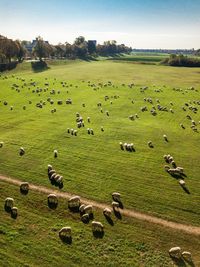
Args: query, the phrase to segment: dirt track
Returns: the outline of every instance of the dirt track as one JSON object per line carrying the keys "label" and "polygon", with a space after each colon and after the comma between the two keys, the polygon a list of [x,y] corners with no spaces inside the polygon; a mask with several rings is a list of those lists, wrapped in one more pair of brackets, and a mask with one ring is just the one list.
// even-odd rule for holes
{"label": "dirt track", "polygon": [[[136,211],[128,209],[122,209],[124,210],[120,210],[121,214],[128,217],[137,218],[135,219],[146,221],[153,224],[157,224],[162,226],[164,227],[171,228],[175,230],[179,230],[189,234],[196,235],[200,235],[200,227],[197,227],[174,222],[166,220],[160,218]],[[70,193],[66,192],[60,192],[59,190],[55,190],[49,189],[45,187],[32,184],[29,184],[30,188],[30,190],[36,191],[42,193],[48,194],[53,193],[57,195],[59,197],[68,199],[69,198],[73,196],[75,196]],[[81,201],[86,204],[90,204],[97,208],[102,209],[103,209],[109,205],[103,203],[97,202],[96,201],[84,198],[81,197]],[[3,176],[0,175],[0,180],[5,182],[19,186],[20,185],[22,181],[15,179]]]}

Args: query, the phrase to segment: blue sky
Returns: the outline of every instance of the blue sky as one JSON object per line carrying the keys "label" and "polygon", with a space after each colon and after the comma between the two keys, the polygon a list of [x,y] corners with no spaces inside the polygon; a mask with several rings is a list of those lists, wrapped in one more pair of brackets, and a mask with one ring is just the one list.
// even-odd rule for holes
{"label": "blue sky", "polygon": [[89,39],[96,39],[100,44],[105,40],[115,40],[119,43],[123,43],[136,48],[200,48],[200,0],[101,0],[23,0],[0,0],[0,34],[14,39],[31,40],[39,35],[54,44],[67,41],[72,43],[77,36],[82,35]]}

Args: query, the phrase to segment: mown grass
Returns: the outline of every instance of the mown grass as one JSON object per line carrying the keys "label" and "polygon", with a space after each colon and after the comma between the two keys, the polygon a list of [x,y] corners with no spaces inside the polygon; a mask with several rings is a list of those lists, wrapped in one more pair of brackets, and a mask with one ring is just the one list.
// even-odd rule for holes
{"label": "mown grass", "polygon": [[[100,221],[104,224],[105,232],[104,237],[100,239],[93,237],[91,229],[91,224],[86,225],[81,222],[79,214],[73,213],[68,210],[66,200],[60,198],[57,210],[50,210],[47,205],[47,195],[31,191],[25,196],[20,194],[18,187],[0,182],[0,264],[2,267],[13,266],[92,266],[131,266],[162,267],[173,266],[172,262],[168,255],[168,251],[171,246],[180,245],[183,250],[189,250],[192,254],[194,263],[198,266],[200,260],[198,250],[200,243],[197,237],[191,236],[178,231],[168,230],[158,226],[143,222],[126,218],[118,219],[113,216],[114,226],[109,225],[99,210],[94,211],[95,219]],[[9,213],[4,212],[4,199],[9,196],[14,198],[15,204],[18,208],[18,215],[17,219],[12,219]],[[62,243],[58,236],[59,230],[65,226],[70,226],[72,229],[72,245]]]}

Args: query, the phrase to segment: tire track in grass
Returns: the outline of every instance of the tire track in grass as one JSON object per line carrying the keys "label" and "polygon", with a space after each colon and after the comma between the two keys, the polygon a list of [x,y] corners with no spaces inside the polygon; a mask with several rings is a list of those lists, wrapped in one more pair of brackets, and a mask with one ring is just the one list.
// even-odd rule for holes
{"label": "tire track in grass", "polygon": [[[151,223],[152,224],[157,224],[167,228],[172,228],[170,229],[182,231],[189,234],[194,235],[200,236],[200,227],[178,223],[162,219],[155,216],[154,216],[129,209],[121,209],[120,212],[122,215]],[[35,185],[29,182],[30,190],[36,191],[42,193],[49,194],[53,193],[57,195],[57,196],[65,199],[69,199],[71,197],[75,195],[69,192],[62,192],[58,190],[53,189],[49,189],[43,186]],[[110,205],[85,198],[81,198],[82,202],[86,204],[90,204],[99,209],[103,209],[109,206]],[[22,181],[8,177],[0,175],[0,180],[7,183],[19,186],[22,182]]]}

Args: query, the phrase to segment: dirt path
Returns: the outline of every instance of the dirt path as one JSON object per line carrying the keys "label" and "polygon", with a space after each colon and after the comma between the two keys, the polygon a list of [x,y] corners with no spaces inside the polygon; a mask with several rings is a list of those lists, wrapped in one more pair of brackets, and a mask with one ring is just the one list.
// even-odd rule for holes
{"label": "dirt path", "polygon": [[[178,230],[194,235],[200,235],[200,227],[191,226],[166,220],[160,218],[136,211],[128,209],[122,209],[124,210],[120,210],[121,215],[134,218],[140,220],[146,221],[153,224],[157,224],[165,227],[175,229],[173,230]],[[45,187],[32,184],[29,183],[30,189],[39,192],[47,194],[53,193],[55,194],[59,197],[68,199],[69,198],[73,196],[75,196],[70,193],[66,192],[62,192],[58,190],[49,189]],[[103,203],[97,202],[89,199],[83,198],[81,196],[81,201],[85,204],[90,204],[97,208],[102,209],[106,207],[108,207],[108,205]],[[20,185],[22,181],[15,179],[3,176],[0,175],[0,180],[5,182],[19,186]]]}

